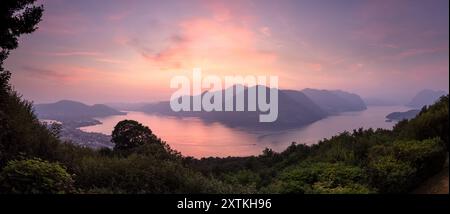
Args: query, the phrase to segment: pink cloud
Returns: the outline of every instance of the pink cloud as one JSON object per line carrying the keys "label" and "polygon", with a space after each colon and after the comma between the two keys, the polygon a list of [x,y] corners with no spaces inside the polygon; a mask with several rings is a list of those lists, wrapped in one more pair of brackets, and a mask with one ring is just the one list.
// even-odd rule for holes
{"label": "pink cloud", "polygon": [[43,68],[39,68],[31,66],[23,66],[22,69],[25,72],[29,75],[39,78],[48,79],[56,79],[61,80],[68,81],[72,79],[72,74],[68,73],[59,72],[55,70],[51,69]]}
{"label": "pink cloud", "polygon": [[270,29],[266,27],[262,29],[254,28],[247,23],[243,24],[238,13],[230,16],[231,12],[221,4],[212,6],[212,18],[192,18],[181,21],[178,25],[177,33],[172,36],[168,45],[164,48],[156,52],[152,51],[141,51],[141,54],[151,63],[167,69],[191,69],[194,67],[207,65],[211,68],[225,67],[232,68],[249,68],[253,70],[257,70],[263,68],[270,69],[261,65],[273,62],[277,57],[275,53],[269,50],[261,49],[258,44],[258,38],[261,34],[260,29],[267,35],[270,35]]}
{"label": "pink cloud", "polygon": [[265,26],[266,27],[262,27],[259,29],[260,33],[267,37],[271,37],[271,31],[269,27]]}
{"label": "pink cloud", "polygon": [[94,60],[98,62],[106,63],[111,64],[125,64],[125,62],[121,60],[114,59],[108,58],[95,58]]}
{"label": "pink cloud", "polygon": [[436,47],[434,48],[418,48],[408,49],[401,52],[394,57],[396,59],[403,59],[420,55],[437,53],[442,52],[448,50],[448,48],[444,47]]}
{"label": "pink cloud", "polygon": [[22,71],[26,73],[27,76],[33,76],[38,78],[52,81],[56,81],[57,83],[66,84],[74,84],[79,83],[82,81],[94,79],[99,79],[105,76],[105,72],[89,67],[75,66],[69,65],[63,64],[65,65],[51,65],[44,68],[37,67],[31,66],[23,66]]}
{"label": "pink cloud", "polygon": [[321,64],[319,63],[310,63],[309,65],[308,63],[308,68],[314,71],[322,71],[322,67],[323,68]]}
{"label": "pink cloud", "polygon": [[98,56],[102,55],[101,53],[93,51],[64,51],[60,52],[49,52],[35,53],[41,55],[58,56],[63,56],[61,57],[68,56]]}

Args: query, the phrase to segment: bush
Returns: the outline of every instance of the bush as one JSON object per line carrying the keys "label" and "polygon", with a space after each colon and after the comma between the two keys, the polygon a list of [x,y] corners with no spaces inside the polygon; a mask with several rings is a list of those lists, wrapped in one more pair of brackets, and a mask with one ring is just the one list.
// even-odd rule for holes
{"label": "bush", "polygon": [[414,177],[416,172],[415,168],[408,163],[404,161],[397,160],[395,156],[390,155],[386,156],[382,156],[375,160],[373,160],[369,163],[368,170],[371,181],[372,186],[376,187],[381,193],[394,193],[407,192],[411,187],[413,183],[412,181]]}
{"label": "bush", "polygon": [[22,100],[20,96],[15,92],[10,91],[0,98],[0,167],[3,167],[8,161],[16,159],[19,157],[24,158],[39,158],[54,161],[59,142],[48,130],[45,126],[42,125],[34,114],[32,109],[32,105],[30,102]]}
{"label": "bush", "polygon": [[71,175],[67,173],[64,167],[56,163],[51,163],[38,159],[29,159],[25,160],[16,160],[10,161],[0,174],[0,188],[2,193],[25,194],[46,194],[65,193],[69,193],[73,191],[73,181]]}
{"label": "bush", "polygon": [[399,140],[392,143],[388,143],[381,145],[374,146],[370,149],[369,156],[369,162],[368,166],[373,185],[377,186],[382,192],[404,192],[409,190],[429,177],[440,171],[444,165],[447,153],[442,141],[438,138],[434,138],[421,141],[413,140]]}
{"label": "bush", "polygon": [[248,170],[239,170],[241,171],[225,174],[223,180],[227,183],[234,185],[239,185],[246,186],[249,190],[252,189],[255,191],[256,187],[260,185],[261,181],[261,180],[260,176],[256,173],[252,171]]}
{"label": "bush", "polygon": [[[314,163],[308,164],[304,163],[292,168],[287,169],[280,175],[278,187],[280,193],[315,193],[326,190],[329,191],[345,188],[349,190],[351,185],[359,185],[361,188],[367,180],[364,170],[356,166],[352,166],[339,163]],[[365,188],[369,192],[369,188]]]}
{"label": "bush", "polygon": [[446,159],[447,153],[444,145],[439,138],[434,138],[421,141],[395,141],[393,147],[393,151],[397,158],[398,159],[409,163],[416,169],[417,173],[417,180],[414,182],[420,182],[427,177],[431,176],[440,171],[444,165]]}
{"label": "bush", "polygon": [[219,182],[214,181],[203,176],[199,173],[183,166],[179,161],[163,160],[150,156],[132,154],[126,157],[117,156],[115,157],[86,157],[81,163],[76,182],[76,186],[89,192],[96,190],[108,190],[115,193],[210,193],[218,193],[224,191],[228,189]]}
{"label": "bush", "polygon": [[318,182],[314,184],[313,183],[312,190],[308,193],[315,194],[368,194],[373,193],[375,192],[371,190],[366,186],[359,184],[350,184],[343,186],[330,187],[328,183]]}

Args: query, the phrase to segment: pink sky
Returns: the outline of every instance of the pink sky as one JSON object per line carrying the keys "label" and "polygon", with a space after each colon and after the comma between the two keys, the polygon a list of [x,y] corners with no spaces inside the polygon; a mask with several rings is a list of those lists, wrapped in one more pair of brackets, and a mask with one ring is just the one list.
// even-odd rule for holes
{"label": "pink sky", "polygon": [[87,1],[50,0],[44,1],[45,13],[37,31],[21,38],[20,47],[12,52],[5,66],[13,72],[12,84],[25,98],[40,102],[50,102],[62,99],[71,99],[91,103],[116,102],[145,102],[168,99],[173,91],[169,86],[170,80],[174,75],[191,75],[193,68],[200,67],[205,75],[278,75],[280,88],[299,89],[307,88],[340,89],[356,93],[364,97],[381,97],[407,100],[416,92],[425,88],[449,90],[449,66],[448,1],[443,0],[421,1],[204,1],[111,1],[106,2]]}

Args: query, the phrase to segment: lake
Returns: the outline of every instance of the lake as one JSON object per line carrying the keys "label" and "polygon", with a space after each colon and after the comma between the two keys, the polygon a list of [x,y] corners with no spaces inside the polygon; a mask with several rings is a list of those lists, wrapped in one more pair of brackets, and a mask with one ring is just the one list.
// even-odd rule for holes
{"label": "lake", "polygon": [[335,116],[331,116],[303,127],[281,131],[252,131],[239,128],[231,128],[219,123],[207,123],[197,118],[180,118],[148,114],[140,112],[130,112],[126,115],[111,116],[102,118],[95,118],[103,123],[101,124],[79,128],[87,132],[96,132],[110,135],[115,125],[120,121],[126,119],[130,119],[138,121],[148,126],[156,135],[164,140],[173,148],[179,151],[186,156],[203,157],[216,156],[220,157],[231,156],[244,156],[261,154],[262,150],[267,147],[277,151],[282,151],[293,142],[308,144],[313,144],[324,138],[329,138],[332,136],[344,131],[351,131],[360,127],[367,128],[377,128],[392,129],[396,122],[386,122],[385,116],[390,113],[396,111],[406,111],[411,109],[404,106],[368,106],[367,110],[355,112],[346,112]]}

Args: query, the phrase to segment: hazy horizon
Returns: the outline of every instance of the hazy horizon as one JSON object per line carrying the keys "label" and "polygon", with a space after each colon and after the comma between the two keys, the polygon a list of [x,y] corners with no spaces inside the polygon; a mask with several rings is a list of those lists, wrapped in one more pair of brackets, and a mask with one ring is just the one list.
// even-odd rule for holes
{"label": "hazy horizon", "polygon": [[300,90],[304,88],[329,89],[338,89],[358,94],[363,98],[376,98],[404,103],[423,89],[443,90],[448,92],[449,82],[449,2],[444,0],[424,1],[283,1],[282,5],[275,1],[242,1],[237,2],[215,1],[169,1],[159,2],[134,0],[130,1],[99,2],[58,0],[44,0],[44,14],[38,30],[34,34],[21,36],[19,49],[12,51],[4,66],[12,72],[12,86],[26,98],[37,103],[46,103],[65,99],[76,100],[89,104],[119,102],[151,102],[168,100],[174,90],[169,87],[170,78],[176,75],[184,75],[191,77],[193,67],[201,67],[205,74],[223,75],[278,75],[280,88]]}
{"label": "hazy horizon", "polygon": [[[154,103],[166,101],[170,101],[170,98],[164,99],[143,100],[127,101],[118,100],[104,101],[92,101],[80,100],[75,98],[65,97],[60,97],[62,98],[57,98],[45,100],[38,102],[34,100],[28,99],[35,104],[43,104],[54,103],[60,101],[66,100],[80,102],[88,105],[101,104],[110,105],[123,104],[127,105],[128,104],[139,104]],[[392,105],[390,106],[399,105],[405,105],[418,93],[415,93],[408,96],[396,98],[382,97],[365,97],[358,94],[366,103],[369,100],[381,101],[379,102],[383,103],[387,103],[381,105]],[[441,91],[445,91],[448,95],[449,91],[447,90],[438,90]],[[339,89],[325,89],[328,90],[341,90]],[[371,105],[373,104],[367,103],[365,105]],[[294,89],[300,91],[303,89]],[[351,91],[345,91],[351,93]],[[291,90],[290,88],[286,90]],[[318,90],[323,90],[322,88]],[[284,90],[283,88],[280,90]],[[375,104],[378,105],[380,104]]]}

